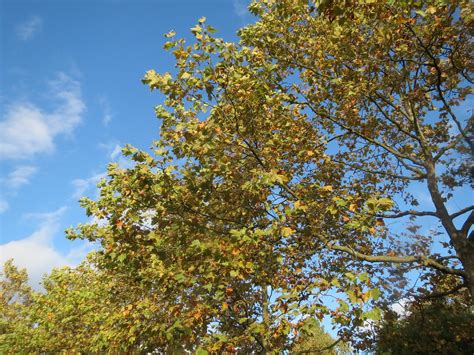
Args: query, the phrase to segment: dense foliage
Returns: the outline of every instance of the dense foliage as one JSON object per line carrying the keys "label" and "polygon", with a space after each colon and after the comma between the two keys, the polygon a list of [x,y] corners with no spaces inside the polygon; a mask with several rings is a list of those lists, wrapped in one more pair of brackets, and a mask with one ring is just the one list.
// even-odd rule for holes
{"label": "dense foliage", "polygon": [[[410,353],[425,354],[470,354],[474,352],[474,315],[470,309],[468,292],[464,290],[455,294],[446,294],[442,297],[417,298],[405,305],[403,312],[397,314],[392,310],[387,310],[382,321],[377,326],[377,338],[375,349],[377,354],[406,354]],[[452,289],[453,285],[449,285],[453,280],[446,281],[448,282],[437,284],[438,294],[444,293]]]}
{"label": "dense foliage", "polygon": [[[167,97],[155,110],[161,122],[160,136],[150,153],[127,145],[122,152],[135,163],[131,169],[110,163],[107,178],[99,184],[100,195],[96,200],[84,199],[80,202],[94,221],[67,231],[69,238],[84,238],[102,244],[90,265],[54,271],[45,281],[45,294],[35,296],[34,311],[27,316],[34,339],[49,339],[40,348],[46,351],[120,349],[266,352],[288,350],[319,351],[328,341],[307,342],[316,349],[302,349],[301,335],[318,333],[320,320],[330,316],[341,337],[364,349],[371,343],[357,331],[369,321],[380,321],[382,306],[404,291],[426,295],[435,289],[432,274],[453,280],[453,292],[466,287],[474,295],[474,239],[468,236],[474,220],[473,205],[448,213],[448,202],[457,189],[471,185],[472,129],[473,119],[457,108],[470,95],[472,6],[466,1],[282,1],[260,0],[249,5],[258,22],[240,30],[240,43],[230,43],[214,36],[215,30],[202,19],[191,30],[196,40],[190,45],[170,32],[165,46],[176,58],[175,74],[148,71],[142,82]],[[11,322],[29,305],[27,289],[23,290],[25,302],[8,302],[5,333],[18,335]],[[413,186],[426,186],[435,210],[420,210],[413,194]],[[416,217],[436,219],[442,231],[423,235],[413,223]],[[416,270],[424,282],[421,290],[405,290],[404,271]],[[409,223],[405,232],[388,226],[393,219]]]}

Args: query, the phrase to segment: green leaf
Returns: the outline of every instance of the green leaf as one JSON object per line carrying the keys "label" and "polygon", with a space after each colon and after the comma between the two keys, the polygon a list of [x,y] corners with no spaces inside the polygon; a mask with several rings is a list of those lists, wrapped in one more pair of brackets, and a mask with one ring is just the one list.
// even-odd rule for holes
{"label": "green leaf", "polygon": [[163,45],[163,48],[166,50],[168,50],[172,48],[176,45],[176,42],[169,41],[167,42]]}
{"label": "green leaf", "polygon": [[379,308],[375,308],[363,314],[363,318],[372,320],[377,321],[379,321],[381,318],[381,311]]}
{"label": "green leaf", "polygon": [[199,248],[199,249],[201,248],[201,244],[200,240],[196,239],[189,245],[194,248]]}
{"label": "green leaf", "polygon": [[340,310],[340,311],[344,312],[348,312],[349,310],[349,306],[345,301],[341,300],[339,300]]}
{"label": "green leaf", "polygon": [[208,351],[200,347],[196,350],[195,354],[198,355],[208,355]]}
{"label": "green leaf", "polygon": [[369,291],[369,293],[370,298],[374,299],[372,300],[376,300],[380,297],[381,293],[381,291],[377,288],[375,288]]}
{"label": "green leaf", "polygon": [[359,280],[364,283],[368,281],[369,280],[369,276],[368,274],[364,272],[363,274],[362,272],[359,276]]}

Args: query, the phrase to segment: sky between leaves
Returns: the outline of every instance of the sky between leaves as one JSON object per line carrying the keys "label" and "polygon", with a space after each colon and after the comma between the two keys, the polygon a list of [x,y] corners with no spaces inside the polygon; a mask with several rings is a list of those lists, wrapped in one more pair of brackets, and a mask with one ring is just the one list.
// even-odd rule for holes
{"label": "sky between leaves", "polygon": [[246,9],[248,0],[30,0],[0,0],[0,264],[12,256],[19,266],[28,268],[34,285],[38,285],[42,275],[53,267],[77,264],[93,246],[83,242],[72,242],[65,239],[63,229],[88,220],[76,201],[82,196],[94,196],[96,192],[95,184],[105,173],[107,162],[120,160],[120,147],[127,143],[143,148],[149,147],[151,142],[158,137],[159,122],[155,118],[153,108],[162,98],[151,92],[139,81],[147,70],[172,71],[174,58],[161,49],[166,39],[161,35],[173,29],[181,36],[190,37],[189,28],[196,24],[199,17],[206,16],[209,23],[218,29],[218,35],[227,40],[236,40],[236,30],[252,20]]}

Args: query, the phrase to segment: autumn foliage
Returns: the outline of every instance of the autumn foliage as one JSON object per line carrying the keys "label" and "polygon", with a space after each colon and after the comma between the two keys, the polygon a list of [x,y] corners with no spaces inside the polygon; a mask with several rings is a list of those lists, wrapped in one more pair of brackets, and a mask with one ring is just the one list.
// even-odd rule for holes
{"label": "autumn foliage", "polygon": [[[175,58],[174,74],[147,70],[142,83],[166,96],[154,110],[161,123],[160,137],[148,152],[128,145],[122,151],[134,164],[130,169],[110,163],[107,178],[99,184],[100,195],[96,200],[82,199],[81,204],[95,221],[67,231],[68,237],[96,241],[102,247],[78,268],[55,270],[45,281],[45,293],[35,295],[34,312],[26,299],[4,302],[6,329],[0,336],[11,341],[8,350],[22,349],[22,332],[32,332],[41,351],[120,351],[137,350],[149,351],[244,352],[317,351],[334,346],[320,330],[319,321],[330,318],[341,340],[360,348],[371,348],[373,339],[361,330],[369,323],[382,321],[385,307],[399,297],[444,297],[460,290],[468,295],[464,307],[471,307],[474,290],[474,241],[471,229],[474,219],[473,205],[448,211],[449,199],[472,186],[473,122],[463,107],[472,90],[472,5],[467,1],[253,1],[249,8],[258,21],[240,30],[238,44],[215,37],[214,30],[202,17],[192,29],[194,40],[190,45],[170,31],[165,47]],[[424,187],[434,208],[421,209],[413,191]],[[422,218],[440,225],[439,233],[422,233],[415,224]],[[408,288],[405,273],[413,270],[421,276],[421,289]],[[450,287],[435,296],[437,285],[448,278]],[[302,341],[303,334],[320,334],[321,341]],[[22,323],[12,326],[25,313]]]}

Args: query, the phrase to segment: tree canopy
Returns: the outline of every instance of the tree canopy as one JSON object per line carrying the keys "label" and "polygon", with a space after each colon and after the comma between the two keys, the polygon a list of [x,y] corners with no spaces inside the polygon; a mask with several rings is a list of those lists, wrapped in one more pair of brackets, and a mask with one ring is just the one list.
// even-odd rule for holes
{"label": "tree canopy", "polygon": [[[46,314],[47,326],[34,330],[58,333],[57,345],[67,341],[67,329],[83,329],[83,343],[112,345],[111,339],[120,339],[119,349],[174,349],[209,351],[276,352],[296,348],[301,334],[319,329],[318,321],[330,316],[340,336],[361,348],[369,346],[367,338],[357,339],[357,330],[369,321],[379,321],[382,306],[404,291],[404,272],[416,270],[424,281],[422,289],[409,291],[424,297],[437,290],[432,274],[455,281],[446,294],[463,289],[474,295],[473,233],[474,206],[465,206],[453,212],[447,206],[455,191],[472,187],[473,119],[461,110],[472,90],[472,5],[467,1],[284,1],[257,0],[248,7],[258,20],[239,31],[240,42],[227,42],[213,35],[215,31],[202,17],[191,30],[195,40],[190,45],[170,31],[165,47],[176,58],[173,74],[149,70],[142,81],[151,89],[163,93],[166,99],[154,109],[161,123],[160,137],[148,152],[127,145],[122,152],[135,163],[130,169],[111,163],[96,200],[81,199],[81,205],[95,221],[67,231],[69,239],[81,238],[100,243],[92,268],[56,271],[46,281],[45,309],[38,305],[37,314]],[[435,209],[421,210],[412,190],[424,185]],[[441,225],[440,232],[420,233],[415,218],[431,218]],[[73,327],[77,314],[90,314],[88,321]],[[89,333],[101,334],[97,329],[108,329],[105,338],[90,338]],[[390,228],[393,220],[404,222]]]}

